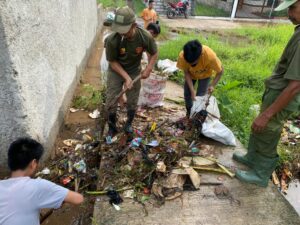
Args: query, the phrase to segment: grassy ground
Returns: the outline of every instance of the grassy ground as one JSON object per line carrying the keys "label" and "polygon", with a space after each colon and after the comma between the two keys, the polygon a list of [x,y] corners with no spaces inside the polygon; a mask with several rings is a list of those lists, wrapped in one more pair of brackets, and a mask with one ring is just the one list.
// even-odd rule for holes
{"label": "grassy ground", "polygon": [[103,4],[103,5],[105,8],[110,7],[119,7],[124,6],[126,5],[126,1],[124,0],[97,0],[98,3],[101,4],[99,3]]}
{"label": "grassy ground", "polygon": [[195,15],[198,16],[204,16],[221,17],[227,17],[231,14],[229,12],[225,12],[224,10],[216,8],[216,7],[209,6],[197,3],[196,6],[195,11]]}
{"label": "grassy ground", "polygon": [[[217,54],[221,60],[225,69],[225,73],[216,89],[215,94],[219,102],[223,122],[230,127],[242,143],[246,145],[248,141],[251,123],[256,114],[250,111],[250,105],[259,104],[264,90],[264,79],[270,75],[286,44],[290,36],[293,31],[293,27],[288,25],[280,25],[282,26],[257,28],[246,28],[224,32],[221,34],[196,34],[180,35],[176,40],[167,42],[160,47],[160,58],[163,59],[167,58],[176,60],[179,53],[186,42],[193,39],[198,39],[204,44],[212,48]],[[182,73],[172,78],[182,83],[183,81]]]}

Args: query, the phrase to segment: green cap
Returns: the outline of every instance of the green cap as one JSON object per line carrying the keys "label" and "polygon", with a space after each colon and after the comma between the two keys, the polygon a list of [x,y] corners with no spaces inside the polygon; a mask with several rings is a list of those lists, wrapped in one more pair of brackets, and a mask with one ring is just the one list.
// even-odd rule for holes
{"label": "green cap", "polygon": [[284,0],[276,9],[275,7],[275,11],[280,11],[286,9],[298,1],[299,0]]}
{"label": "green cap", "polygon": [[121,34],[123,34],[127,33],[130,29],[133,23],[135,23],[136,20],[135,15],[132,9],[127,6],[119,8],[118,7],[115,13],[115,17],[114,20],[112,24],[112,30]]}

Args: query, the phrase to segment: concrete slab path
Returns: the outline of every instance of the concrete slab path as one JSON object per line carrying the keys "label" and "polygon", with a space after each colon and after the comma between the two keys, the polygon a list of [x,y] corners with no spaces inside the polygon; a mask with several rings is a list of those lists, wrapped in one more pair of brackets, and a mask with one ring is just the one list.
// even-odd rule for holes
{"label": "concrete slab path", "polygon": [[[129,199],[125,199],[121,206],[121,211],[116,211],[109,203],[107,197],[98,197],[95,204],[94,213],[94,224],[101,225],[216,225],[220,224],[225,225],[300,225],[300,219],[297,213],[278,191],[270,181],[269,188],[261,188],[253,185],[242,183],[239,180],[223,175],[211,173],[201,173],[201,183],[200,190],[193,192],[184,192],[181,198],[178,198],[172,201],[168,201],[162,206],[158,208],[150,201],[145,203],[145,207]],[[239,143],[237,147],[228,147],[212,141],[207,140],[208,143],[214,145],[216,154],[219,160],[227,166],[238,167],[243,167],[232,160],[232,155],[234,151],[240,151],[244,152],[245,148]],[[170,81],[167,86],[166,98],[182,99],[183,92],[182,87],[175,84]],[[223,198],[219,198],[214,194],[215,186],[211,185],[203,185],[207,183],[219,182],[222,181],[225,187],[229,190],[229,194]]]}

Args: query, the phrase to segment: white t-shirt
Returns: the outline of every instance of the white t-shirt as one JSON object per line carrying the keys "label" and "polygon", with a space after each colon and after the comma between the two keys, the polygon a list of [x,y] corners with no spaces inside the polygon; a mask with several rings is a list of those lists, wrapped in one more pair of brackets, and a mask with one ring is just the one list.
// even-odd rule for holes
{"label": "white t-shirt", "polygon": [[59,208],[62,204],[69,190],[44,179],[32,179],[28,177],[19,177],[0,181],[0,225],[40,225],[39,216],[40,209],[45,208]]}

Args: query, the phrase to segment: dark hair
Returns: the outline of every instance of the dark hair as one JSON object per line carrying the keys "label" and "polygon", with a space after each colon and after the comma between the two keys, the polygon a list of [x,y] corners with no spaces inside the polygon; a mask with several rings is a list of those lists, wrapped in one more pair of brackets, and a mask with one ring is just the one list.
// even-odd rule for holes
{"label": "dark hair", "polygon": [[154,0],[149,0],[148,4],[153,3],[154,3]]}
{"label": "dark hair", "polygon": [[192,63],[196,61],[200,56],[202,52],[202,47],[201,43],[197,40],[193,40],[188,42],[184,45],[183,51],[184,49],[184,58],[188,63]]}
{"label": "dark hair", "polygon": [[158,34],[156,35],[160,34],[161,30],[160,28],[159,21],[155,22],[157,23],[149,23],[149,24],[146,29],[149,30],[151,30],[155,33],[153,34]]}
{"label": "dark hair", "polygon": [[30,162],[35,159],[38,161],[40,160],[43,154],[44,150],[43,146],[38,142],[30,138],[20,138],[10,144],[8,151],[8,167],[9,167],[11,171],[22,170],[26,169]]}

